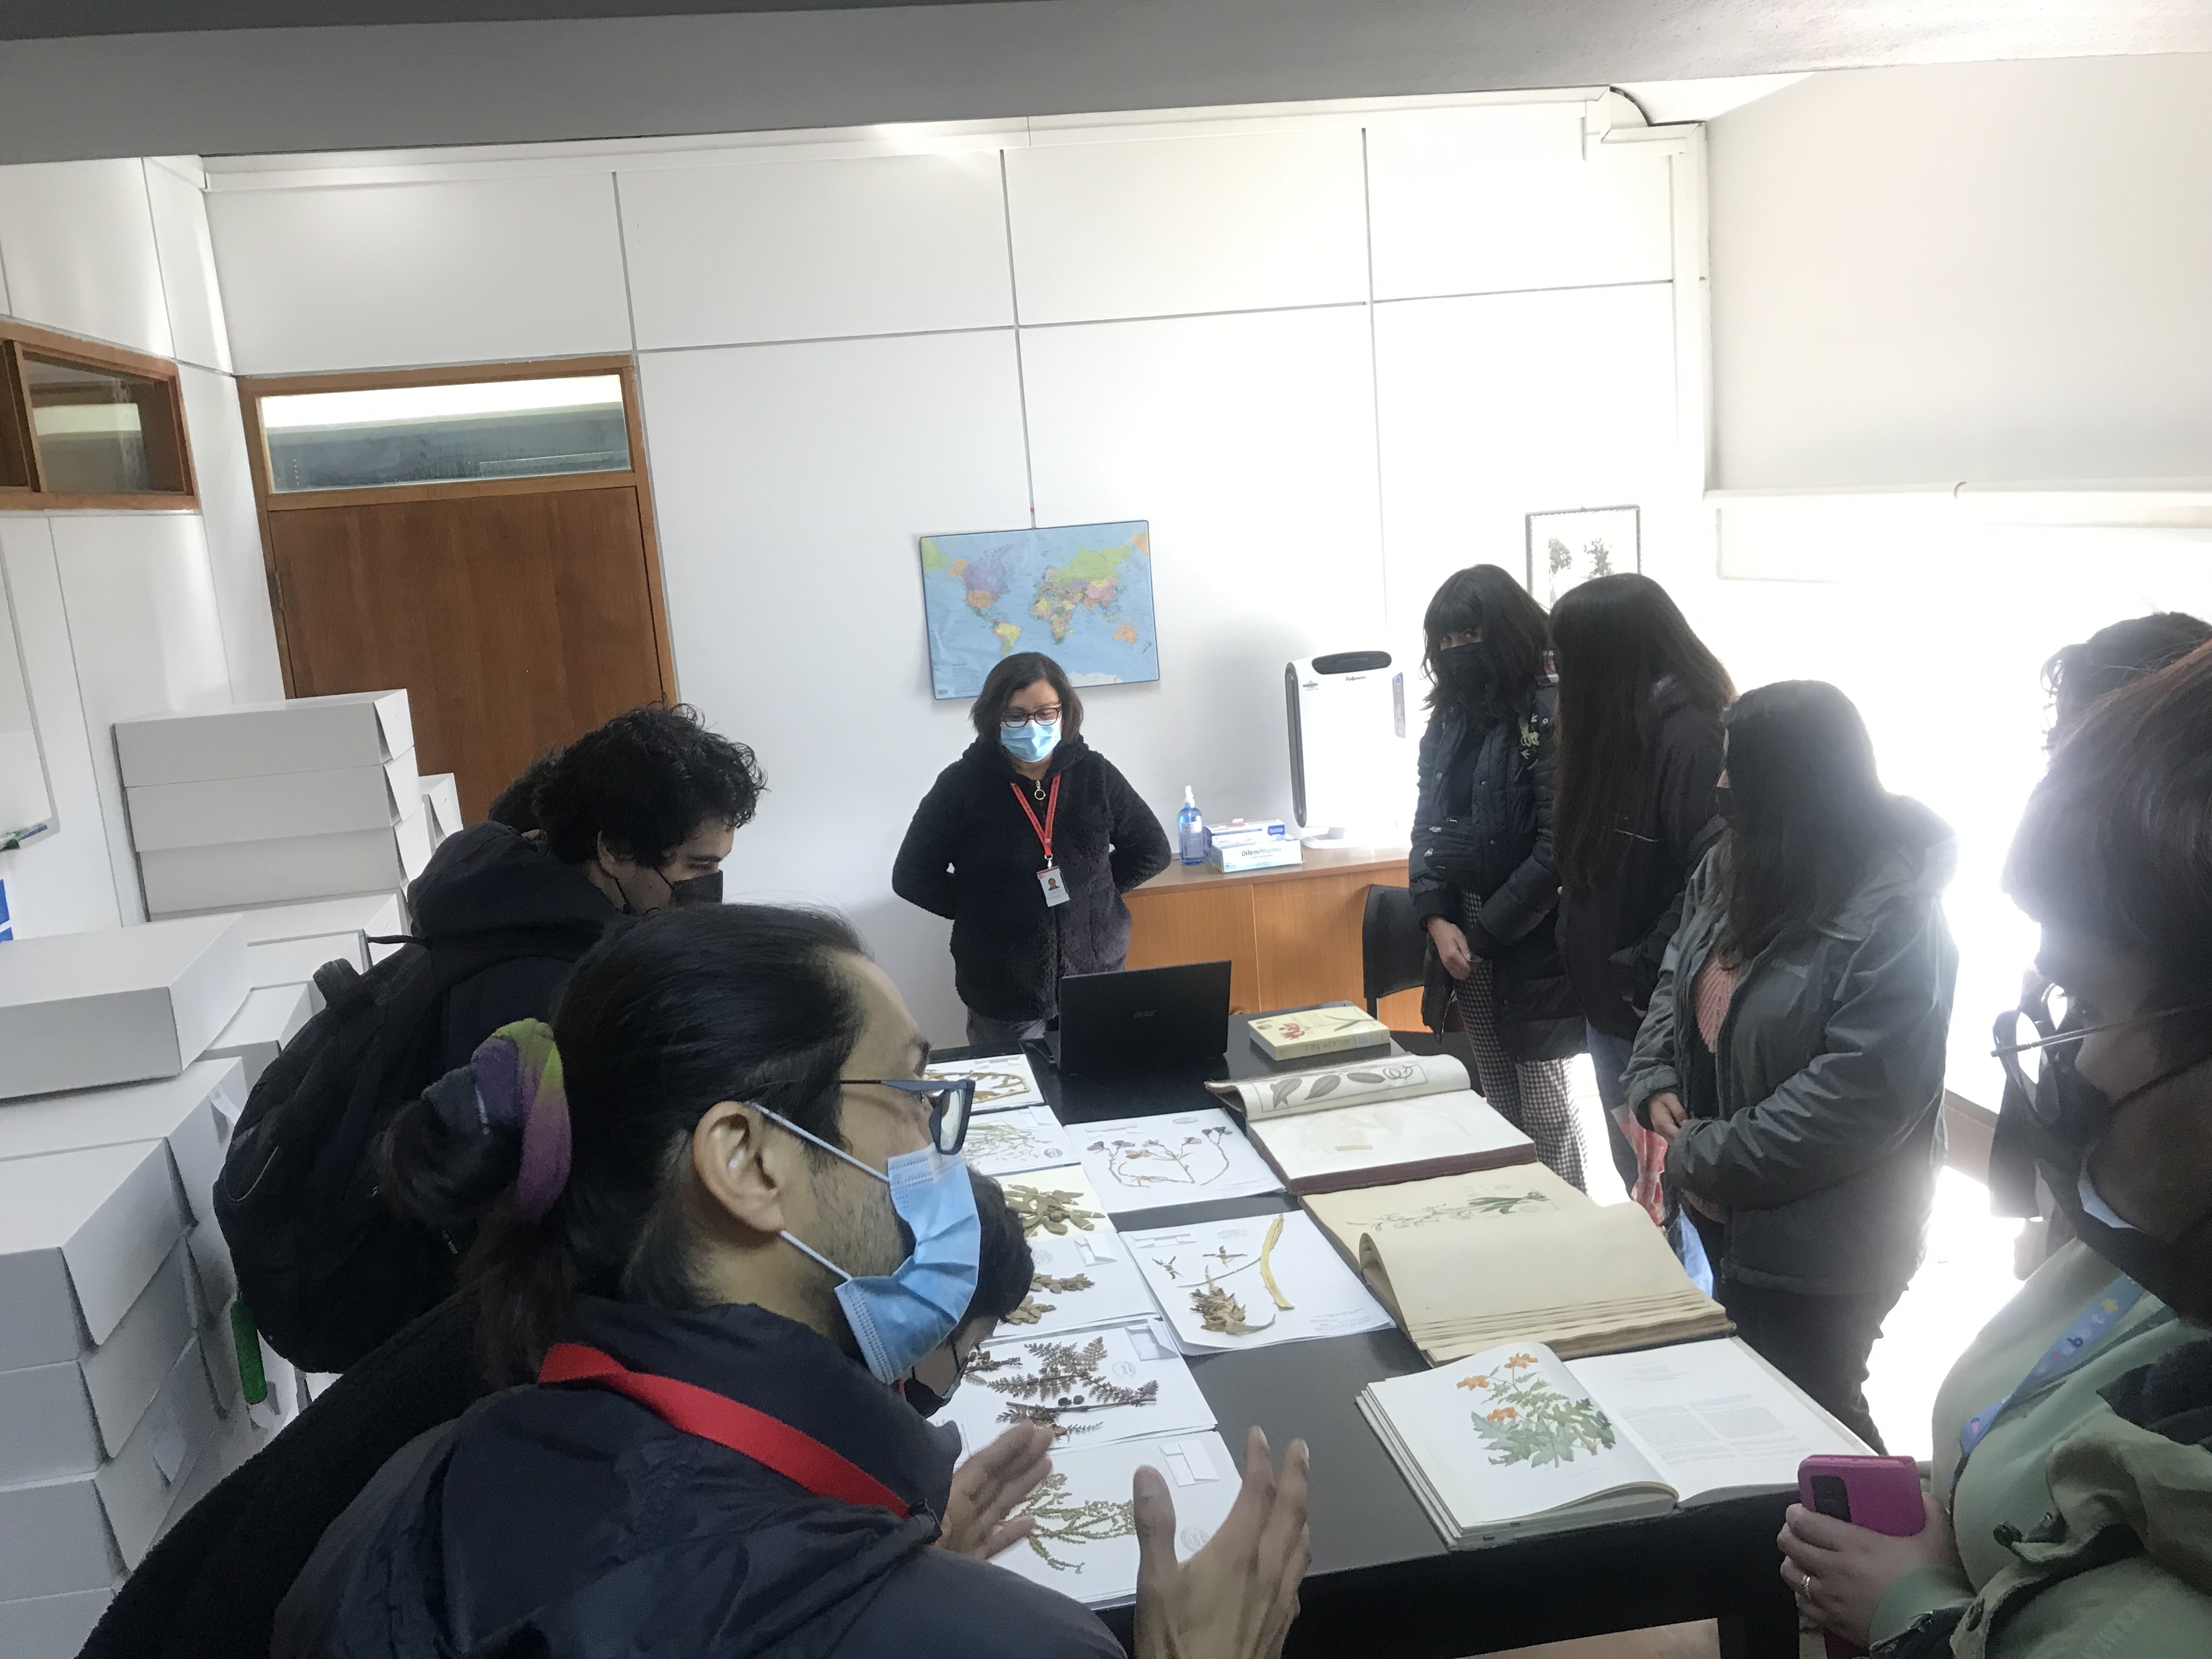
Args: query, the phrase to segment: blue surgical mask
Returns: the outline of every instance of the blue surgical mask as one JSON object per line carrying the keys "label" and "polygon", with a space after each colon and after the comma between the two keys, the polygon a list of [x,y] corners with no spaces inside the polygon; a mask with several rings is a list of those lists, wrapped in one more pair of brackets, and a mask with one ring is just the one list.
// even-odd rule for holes
{"label": "blue surgical mask", "polygon": [[855,1277],[786,1231],[779,1236],[841,1279],[836,1297],[872,1375],[888,1385],[895,1382],[951,1336],[966,1314],[978,1280],[981,1231],[970,1178],[963,1159],[929,1148],[894,1157],[881,1172],[775,1114],[763,1109],[763,1115],[888,1185],[895,1211],[914,1236],[911,1253],[892,1274]]}
{"label": "blue surgical mask", "polygon": [[1060,728],[1058,721],[1048,723],[1031,721],[1013,728],[1001,727],[1002,744],[1016,759],[1032,763],[1042,761],[1053,752],[1059,742]]}

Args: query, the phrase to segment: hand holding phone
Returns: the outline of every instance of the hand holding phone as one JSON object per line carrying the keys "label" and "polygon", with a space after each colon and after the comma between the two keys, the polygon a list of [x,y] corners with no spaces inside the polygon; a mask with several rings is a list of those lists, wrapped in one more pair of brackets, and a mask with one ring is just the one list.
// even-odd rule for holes
{"label": "hand holding phone", "polygon": [[[1893,1537],[1919,1534],[1926,1526],[1926,1509],[1916,1460],[1903,1456],[1820,1455],[1804,1458],[1798,1471],[1801,1503],[1818,1514]],[[1851,1639],[1830,1632],[1824,1633],[1828,1659],[1854,1659],[1865,1650]]]}

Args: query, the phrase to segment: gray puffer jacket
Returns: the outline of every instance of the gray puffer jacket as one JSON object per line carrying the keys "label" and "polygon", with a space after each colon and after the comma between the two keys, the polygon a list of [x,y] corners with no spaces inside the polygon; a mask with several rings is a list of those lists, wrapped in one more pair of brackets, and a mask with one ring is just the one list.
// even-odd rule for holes
{"label": "gray puffer jacket", "polygon": [[[1723,1264],[1741,1282],[1811,1294],[1890,1291],[1903,1286],[1918,1265],[1945,1141],[1940,1111],[1958,956],[1940,904],[1957,858],[1952,830],[1924,806],[1907,801],[1911,837],[1818,928],[1790,930],[1754,958],[1741,975],[1715,1045],[1717,1110],[1692,1118],[1668,1149],[1669,1181],[1728,1210]],[[1723,921],[1714,881],[1715,853],[1697,870],[1625,1078],[1628,1103],[1647,1127],[1649,1099],[1665,1091],[1684,1095],[1680,1042],[1694,1033],[1693,988]]]}

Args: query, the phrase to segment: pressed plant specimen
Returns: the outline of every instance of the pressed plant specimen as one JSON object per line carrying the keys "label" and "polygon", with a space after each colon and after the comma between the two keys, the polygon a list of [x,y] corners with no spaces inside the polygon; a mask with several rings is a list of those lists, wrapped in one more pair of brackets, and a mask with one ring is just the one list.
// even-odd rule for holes
{"label": "pressed plant specimen", "polygon": [[1040,1231],[1062,1237],[1071,1231],[1091,1231],[1104,1219],[1102,1212],[1083,1207],[1083,1194],[1074,1191],[1048,1190],[1022,1184],[1008,1183],[1003,1188],[1006,1200],[1021,1218],[1025,1237],[1034,1237]]}
{"label": "pressed plant specimen", "polygon": [[1083,1571],[1081,1562],[1060,1559],[1048,1546],[1094,1545],[1134,1534],[1133,1502],[1102,1499],[1079,1500],[1067,1492],[1067,1475],[1056,1470],[1012,1511],[1009,1518],[1032,1517],[1037,1524],[1026,1540],[1036,1555],[1056,1571]]}
{"label": "pressed plant specimen", "polygon": [[1095,1429],[1097,1423],[1066,1423],[1064,1417],[1118,1407],[1148,1405],[1157,1398],[1159,1384],[1155,1379],[1133,1389],[1102,1374],[1109,1353],[1104,1338],[1097,1336],[1085,1344],[1075,1340],[1025,1344],[1026,1359],[1012,1376],[985,1375],[984,1385],[1010,1398],[999,1419],[1005,1422],[1039,1422],[1054,1429],[1056,1438]]}

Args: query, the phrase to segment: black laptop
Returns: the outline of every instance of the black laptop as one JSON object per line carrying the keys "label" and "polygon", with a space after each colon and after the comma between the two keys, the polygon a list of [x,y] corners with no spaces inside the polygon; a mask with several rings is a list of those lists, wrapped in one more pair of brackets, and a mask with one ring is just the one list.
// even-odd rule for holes
{"label": "black laptop", "polygon": [[1156,1070],[1216,1059],[1224,1052],[1230,1006],[1231,963],[1220,961],[1064,977],[1059,983],[1060,1024],[1052,1047],[1055,1062],[1062,1073],[1096,1073]]}

